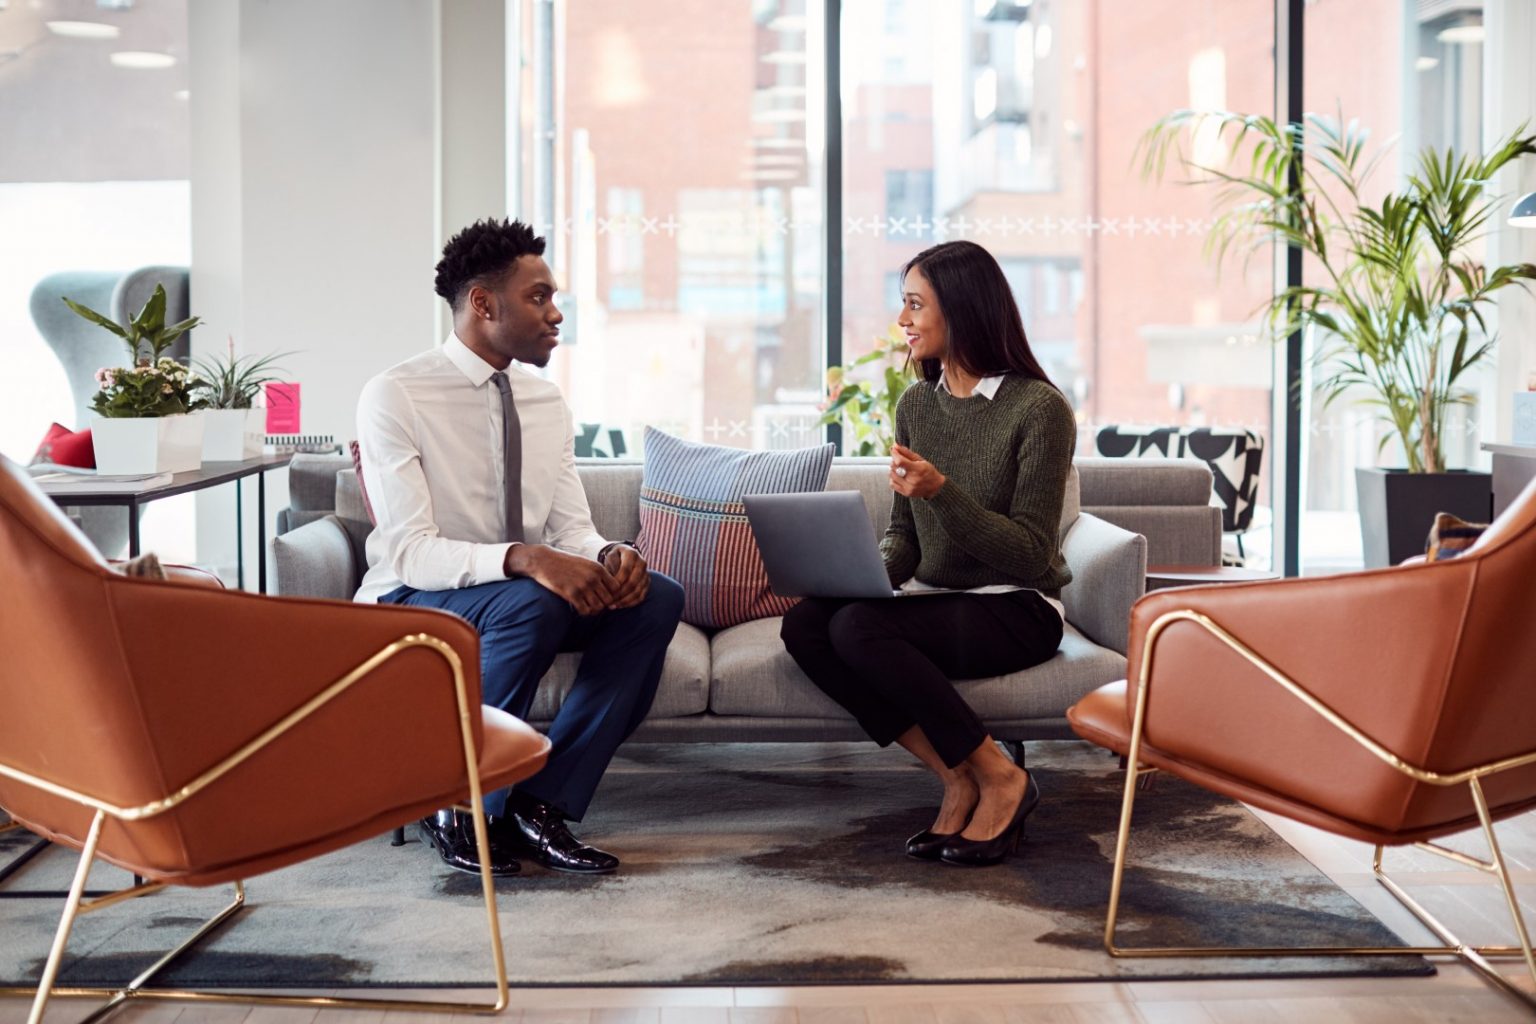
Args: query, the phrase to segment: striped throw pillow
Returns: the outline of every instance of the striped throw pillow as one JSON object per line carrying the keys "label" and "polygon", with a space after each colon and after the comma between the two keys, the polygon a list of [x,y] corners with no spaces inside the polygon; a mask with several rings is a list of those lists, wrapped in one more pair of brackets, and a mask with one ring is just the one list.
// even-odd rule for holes
{"label": "striped throw pillow", "polygon": [[1459,556],[1472,547],[1488,528],[1489,524],[1479,524],[1467,522],[1450,513],[1440,512],[1436,515],[1426,542],[1426,561],[1431,562],[1447,560]]}
{"label": "striped throw pillow", "polygon": [[762,559],[746,519],[743,495],[824,491],[834,451],[831,444],[786,451],[754,451],[688,442],[647,427],[644,444],[644,472],[639,504],[640,531],[635,542],[650,568],[676,579],[685,589],[684,621],[702,628],[723,628],[756,619],[784,614],[797,600],[772,595]]}

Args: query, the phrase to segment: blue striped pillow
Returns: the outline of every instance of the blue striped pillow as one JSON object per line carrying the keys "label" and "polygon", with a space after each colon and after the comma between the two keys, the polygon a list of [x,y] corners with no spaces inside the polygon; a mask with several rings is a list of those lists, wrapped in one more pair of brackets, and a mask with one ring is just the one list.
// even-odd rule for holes
{"label": "blue striped pillow", "polygon": [[644,439],[644,473],[639,505],[640,531],[636,542],[649,567],[676,579],[685,589],[684,621],[702,628],[723,628],[755,619],[784,614],[797,600],[772,595],[759,551],[746,520],[743,495],[824,491],[834,451],[831,444],[786,451],[756,451],[688,442],[648,427]]}

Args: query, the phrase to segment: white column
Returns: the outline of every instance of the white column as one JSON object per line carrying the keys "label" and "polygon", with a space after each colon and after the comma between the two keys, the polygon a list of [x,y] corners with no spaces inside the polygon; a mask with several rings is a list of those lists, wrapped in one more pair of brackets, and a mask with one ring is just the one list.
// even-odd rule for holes
{"label": "white column", "polygon": [[[292,0],[211,0],[190,5],[193,69],[193,303],[209,325],[199,343],[221,342],[232,330],[243,354],[293,353],[281,362],[302,386],[302,429],[346,440],[354,436],[356,398],[368,377],[438,341],[432,279],[438,250],[436,161],[439,136],[437,28],[440,4],[408,0],[330,0],[322,5]],[[233,514],[200,510],[199,561],[224,568],[233,565]],[[287,497],[278,472],[268,490],[268,524]],[[247,586],[255,585],[254,529],[247,529]],[[254,515],[254,482],[247,486],[248,515]]]}

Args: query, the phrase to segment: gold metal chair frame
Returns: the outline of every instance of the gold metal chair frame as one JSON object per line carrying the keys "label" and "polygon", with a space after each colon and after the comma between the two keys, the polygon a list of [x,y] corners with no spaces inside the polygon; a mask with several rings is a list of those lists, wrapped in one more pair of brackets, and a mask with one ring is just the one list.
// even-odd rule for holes
{"label": "gold metal chair frame", "polygon": [[[489,860],[489,848],[471,716],[480,708],[470,708],[461,659],[447,642],[427,634],[411,634],[389,644],[235,752],[171,794],[137,807],[122,808],[0,763],[0,774],[95,810],[54,941],[37,988],[0,987],[0,996],[34,996],[27,1024],[40,1024],[50,997],[107,998],[106,1003],[82,1019],[82,1024],[101,1020],[134,999],[283,1006],[356,1008],[497,1014],[509,1004],[509,989]],[[82,903],[82,895],[106,817],[129,822],[152,818],[190,799],[281,736],[396,655],[419,646],[439,654],[451,667],[470,795],[469,805],[460,807],[473,817],[496,983],[494,1003],[476,1003],[233,993],[145,988],[148,982],[240,911],[245,903],[244,882],[235,882],[233,900],[193,934],[122,988],[55,987],[54,982],[76,917],[163,889],[168,883],[152,882],[137,885]]]}
{"label": "gold metal chair frame", "polygon": [[[1536,751],[1444,775],[1413,765],[1384,747],[1206,616],[1187,608],[1158,616],[1148,631],[1139,675],[1109,903],[1103,945],[1112,957],[1260,957],[1454,955],[1480,973],[1487,981],[1535,1011],[1536,997],[1520,988],[1493,967],[1488,959],[1523,957],[1532,980],[1536,983],[1536,956],[1493,827],[1493,823],[1481,782],[1483,778],[1536,763]],[[1445,944],[1438,946],[1358,947],[1128,947],[1117,944],[1115,934],[1138,778],[1158,770],[1139,763],[1149,693],[1153,653],[1163,631],[1176,621],[1189,621],[1206,630],[1326,721],[1387,765],[1419,782],[1440,786],[1468,785],[1491,856],[1487,862],[1425,841],[1414,846],[1497,876],[1520,942],[1520,946],[1472,946],[1462,941],[1382,870],[1384,845],[1375,845],[1371,868],[1377,881]]]}

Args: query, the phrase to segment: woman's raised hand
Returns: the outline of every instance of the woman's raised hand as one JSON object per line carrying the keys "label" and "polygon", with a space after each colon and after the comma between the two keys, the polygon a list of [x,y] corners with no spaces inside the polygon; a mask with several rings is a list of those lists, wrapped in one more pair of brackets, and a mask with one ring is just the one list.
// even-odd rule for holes
{"label": "woman's raised hand", "polygon": [[922,459],[918,454],[902,445],[893,445],[891,458],[890,481],[893,490],[910,498],[930,498],[942,488],[947,479],[932,464]]}

